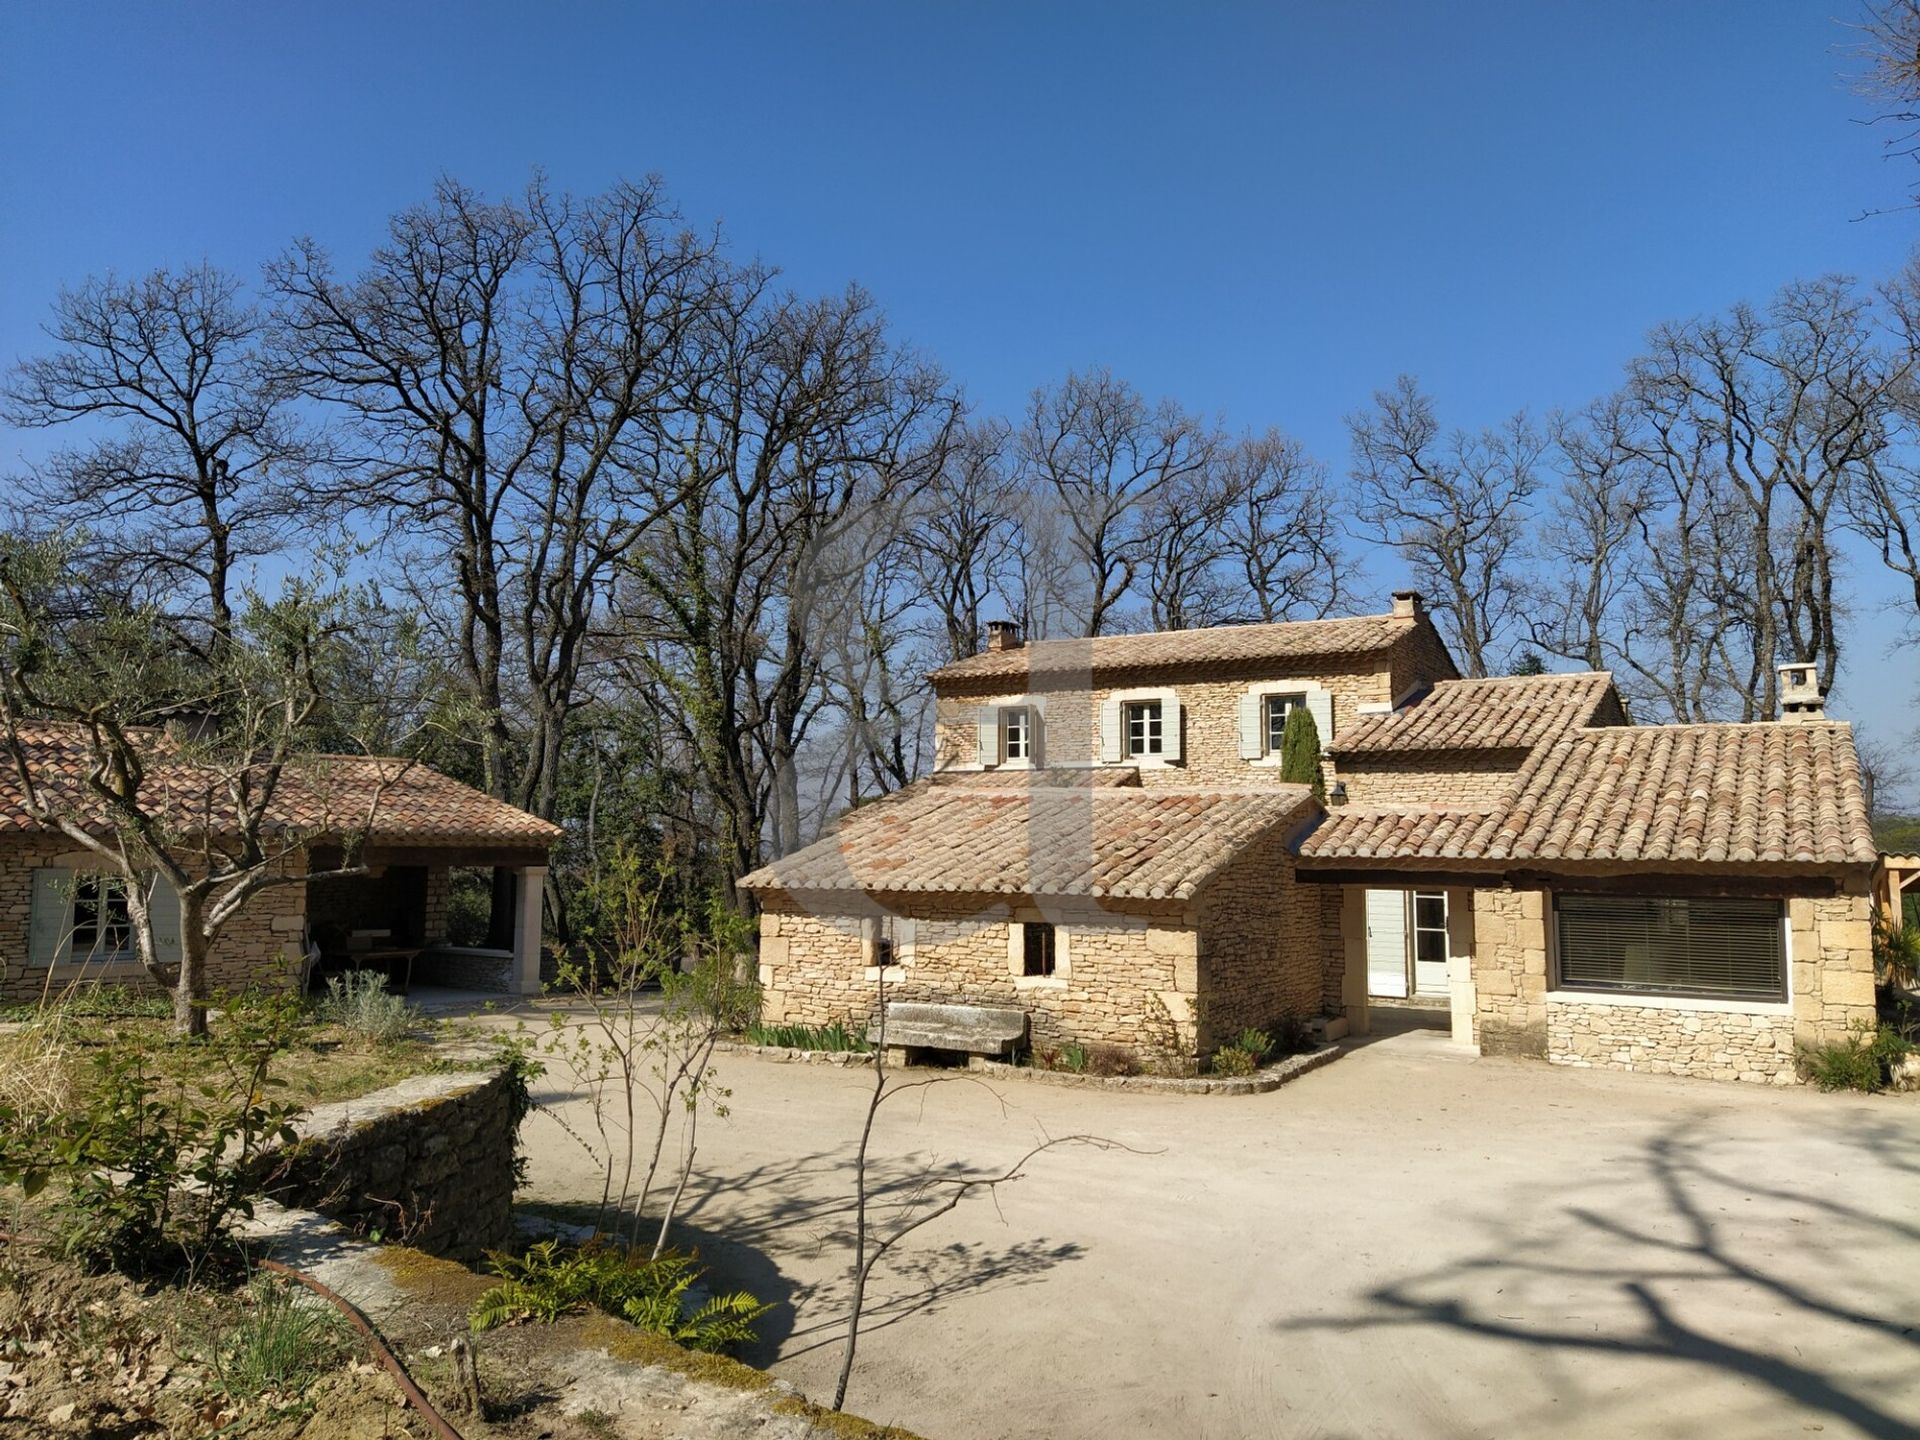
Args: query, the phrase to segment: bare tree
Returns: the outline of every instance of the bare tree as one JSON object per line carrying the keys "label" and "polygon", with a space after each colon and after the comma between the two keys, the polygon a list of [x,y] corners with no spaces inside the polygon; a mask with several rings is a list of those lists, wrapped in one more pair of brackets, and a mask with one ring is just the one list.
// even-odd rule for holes
{"label": "bare tree", "polygon": [[927,487],[909,538],[913,569],[940,623],[945,659],[960,659],[978,650],[986,595],[1004,587],[1017,525],[1016,499],[1007,466],[1012,431],[1004,421],[987,420],[957,430],[940,466]]}
{"label": "bare tree", "polygon": [[1340,528],[1325,466],[1313,458],[1299,442],[1271,428],[1262,435],[1244,437],[1223,451],[1219,463],[1227,473],[1226,487],[1234,501],[1223,532],[1227,561],[1238,569],[1245,588],[1233,587],[1241,603],[1224,617],[1231,620],[1268,622],[1326,617],[1353,599],[1358,574],[1341,547]]}
{"label": "bare tree", "polygon": [[38,533],[86,531],[80,558],[132,595],[155,600],[178,633],[201,648],[231,636],[237,571],[246,562],[274,552],[281,546],[285,490],[311,460],[313,439],[291,420],[284,393],[260,362],[263,320],[234,277],[204,264],[184,271],[157,270],[137,280],[96,279],[58,296],[48,334],[58,348],[20,363],[9,378],[0,412],[9,424],[34,429],[74,427],[93,437],[58,452],[20,481],[24,501],[15,523],[31,520]]}
{"label": "bare tree", "polygon": [[1055,497],[1058,519],[1087,587],[1083,614],[1076,616],[1078,633],[1092,637],[1111,630],[1138,574],[1147,567],[1155,500],[1205,469],[1218,443],[1212,431],[1169,400],[1151,406],[1135,388],[1104,370],[1089,370],[1034,392],[1018,437],[1019,470],[1024,484]]}
{"label": "bare tree", "polygon": [[1520,546],[1527,525],[1529,501],[1538,489],[1543,440],[1523,416],[1515,416],[1497,430],[1443,433],[1430,400],[1411,377],[1401,376],[1393,388],[1376,392],[1374,411],[1349,417],[1354,478],[1361,491],[1360,517],[1403,555],[1473,676],[1488,676],[1506,645],[1524,593]]}

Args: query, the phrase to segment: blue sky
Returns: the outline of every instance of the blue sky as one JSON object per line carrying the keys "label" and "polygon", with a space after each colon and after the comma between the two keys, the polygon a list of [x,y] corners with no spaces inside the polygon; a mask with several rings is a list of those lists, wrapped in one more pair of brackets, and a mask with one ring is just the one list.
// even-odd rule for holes
{"label": "blue sky", "polygon": [[[1418,374],[1454,424],[1577,405],[1612,386],[1648,326],[1765,295],[1800,274],[1888,274],[1920,238],[1920,213],[1857,218],[1901,200],[1916,171],[1882,158],[1867,104],[1851,91],[1854,0],[1753,3],[930,4],[606,5],[568,4],[44,4],[0,13],[0,362],[35,348],[46,305],[62,281],[206,258],[246,270],[305,232],[351,263],[443,172],[497,192],[544,168],[558,187],[594,191],[619,176],[660,172],[690,218],[723,220],[737,248],[776,263],[804,290],[866,284],[909,338],[949,367],[983,408],[1008,409],[1069,367],[1105,363],[1140,386],[1246,427],[1284,426],[1344,470],[1344,417],[1402,370]],[[1882,607],[1893,588],[1874,574],[1853,585],[1852,683],[1837,701],[1884,735],[1910,730],[1917,668]]]}

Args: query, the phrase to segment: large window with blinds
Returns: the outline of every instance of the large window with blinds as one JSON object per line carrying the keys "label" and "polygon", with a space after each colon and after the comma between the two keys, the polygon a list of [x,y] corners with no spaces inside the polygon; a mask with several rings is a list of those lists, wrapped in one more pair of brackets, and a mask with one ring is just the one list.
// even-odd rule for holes
{"label": "large window with blinds", "polygon": [[1563,894],[1556,896],[1559,986],[1566,989],[1776,1002],[1787,999],[1783,914],[1779,901],[1717,898],[1680,898]]}

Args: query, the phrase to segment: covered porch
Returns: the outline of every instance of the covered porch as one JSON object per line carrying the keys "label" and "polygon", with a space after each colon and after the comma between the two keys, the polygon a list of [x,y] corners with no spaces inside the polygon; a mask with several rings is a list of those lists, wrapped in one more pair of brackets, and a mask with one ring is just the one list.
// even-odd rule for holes
{"label": "covered porch", "polygon": [[363,855],[364,874],[328,875],[342,866],[340,852],[321,846],[310,851],[306,892],[306,930],[310,956],[309,987],[317,987],[329,975],[355,970],[384,973],[392,990],[404,991],[416,986],[527,996],[542,992],[542,913],[549,860],[545,851],[450,844],[429,846],[369,845]]}

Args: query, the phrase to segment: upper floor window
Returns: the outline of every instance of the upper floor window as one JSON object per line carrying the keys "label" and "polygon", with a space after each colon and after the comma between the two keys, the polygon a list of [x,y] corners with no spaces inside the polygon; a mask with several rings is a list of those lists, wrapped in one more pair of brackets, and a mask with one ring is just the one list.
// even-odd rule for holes
{"label": "upper floor window", "polygon": [[1002,745],[1002,760],[1032,762],[1034,758],[1034,710],[1027,706],[1003,707],[1000,713],[1000,726]]}
{"label": "upper floor window", "polygon": [[1130,702],[1125,707],[1125,748],[1128,757],[1161,756],[1164,752],[1163,704],[1156,699]]}
{"label": "upper floor window", "polygon": [[1302,694],[1271,694],[1264,697],[1264,728],[1265,748],[1268,754],[1277,756],[1282,753],[1287,720],[1294,710],[1306,708],[1306,696]]}

